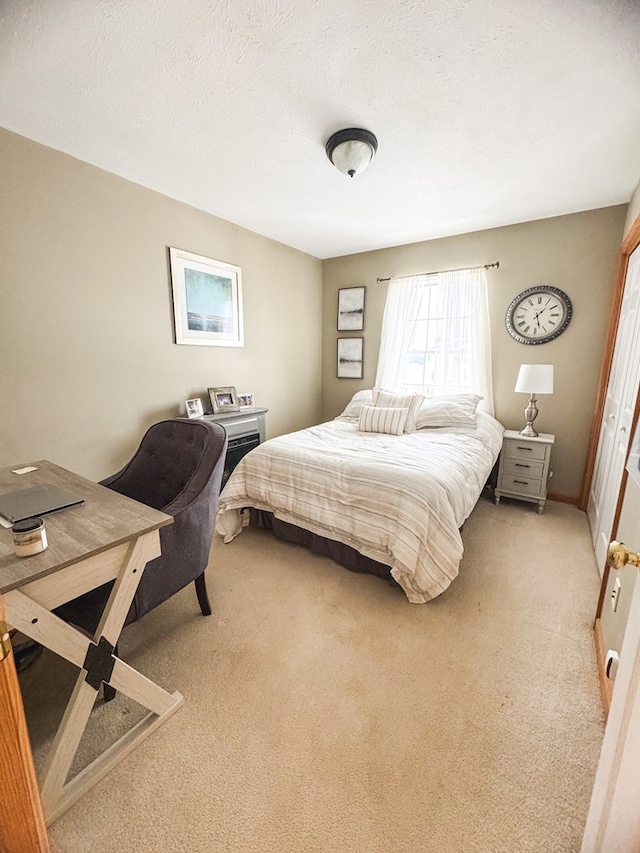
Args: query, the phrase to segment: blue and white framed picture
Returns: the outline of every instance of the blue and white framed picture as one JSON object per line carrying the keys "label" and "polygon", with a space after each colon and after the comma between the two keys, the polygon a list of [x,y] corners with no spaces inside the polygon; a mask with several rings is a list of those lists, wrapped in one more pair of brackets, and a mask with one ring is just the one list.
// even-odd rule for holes
{"label": "blue and white framed picture", "polygon": [[189,345],[231,346],[244,347],[241,267],[171,247],[169,248],[174,316],[175,343]]}

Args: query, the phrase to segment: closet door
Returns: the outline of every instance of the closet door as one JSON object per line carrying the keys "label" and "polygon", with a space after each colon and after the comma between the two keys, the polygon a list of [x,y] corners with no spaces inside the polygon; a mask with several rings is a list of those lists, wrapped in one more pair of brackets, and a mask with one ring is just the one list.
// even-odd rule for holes
{"label": "closet door", "polygon": [[640,377],[640,246],[633,251],[629,258],[616,340],[606,395],[594,469],[589,492],[587,510],[597,562],[601,573],[604,567],[629,443],[631,426],[637,397]]}

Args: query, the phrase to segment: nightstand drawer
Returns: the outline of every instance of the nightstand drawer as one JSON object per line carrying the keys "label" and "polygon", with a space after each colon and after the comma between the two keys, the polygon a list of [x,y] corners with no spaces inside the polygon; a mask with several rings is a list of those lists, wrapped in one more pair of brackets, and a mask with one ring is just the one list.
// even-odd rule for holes
{"label": "nightstand drawer", "polygon": [[513,458],[506,457],[502,469],[503,473],[517,476],[523,479],[532,478],[543,478],[544,462],[535,460],[524,459],[523,457]]}
{"label": "nightstand drawer", "polygon": [[550,448],[548,444],[539,443],[523,440],[523,441],[507,439],[503,443],[503,450],[504,456],[511,458],[540,460],[544,461]]}
{"label": "nightstand drawer", "polygon": [[519,494],[531,496],[543,496],[543,480],[516,474],[515,475],[503,473],[500,478],[498,489],[503,492],[511,492]]}

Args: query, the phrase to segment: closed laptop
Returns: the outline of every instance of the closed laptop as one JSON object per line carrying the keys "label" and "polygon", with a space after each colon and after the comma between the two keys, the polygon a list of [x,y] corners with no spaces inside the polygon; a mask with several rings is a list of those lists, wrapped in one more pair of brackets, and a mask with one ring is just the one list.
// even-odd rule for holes
{"label": "closed laptop", "polygon": [[18,521],[35,516],[42,516],[80,505],[84,503],[84,498],[73,495],[55,486],[49,485],[43,485],[3,494],[0,494],[0,515],[12,524]]}

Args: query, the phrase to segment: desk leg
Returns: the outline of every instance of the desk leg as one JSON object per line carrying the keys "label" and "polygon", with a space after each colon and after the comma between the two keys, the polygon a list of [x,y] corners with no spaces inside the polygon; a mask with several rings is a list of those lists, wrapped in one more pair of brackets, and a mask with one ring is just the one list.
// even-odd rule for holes
{"label": "desk leg", "polygon": [[[136,744],[146,737],[180,707],[184,699],[178,692],[170,694],[112,655],[146,563],[159,554],[159,536],[156,530],[133,541],[125,554],[108,602],[92,641],[18,589],[5,594],[7,620],[26,635],[78,666],[81,670],[52,746],[42,775],[41,794],[47,823],[51,823],[131,751]],[[70,781],[65,781],[103,680],[146,707],[151,713]]]}

